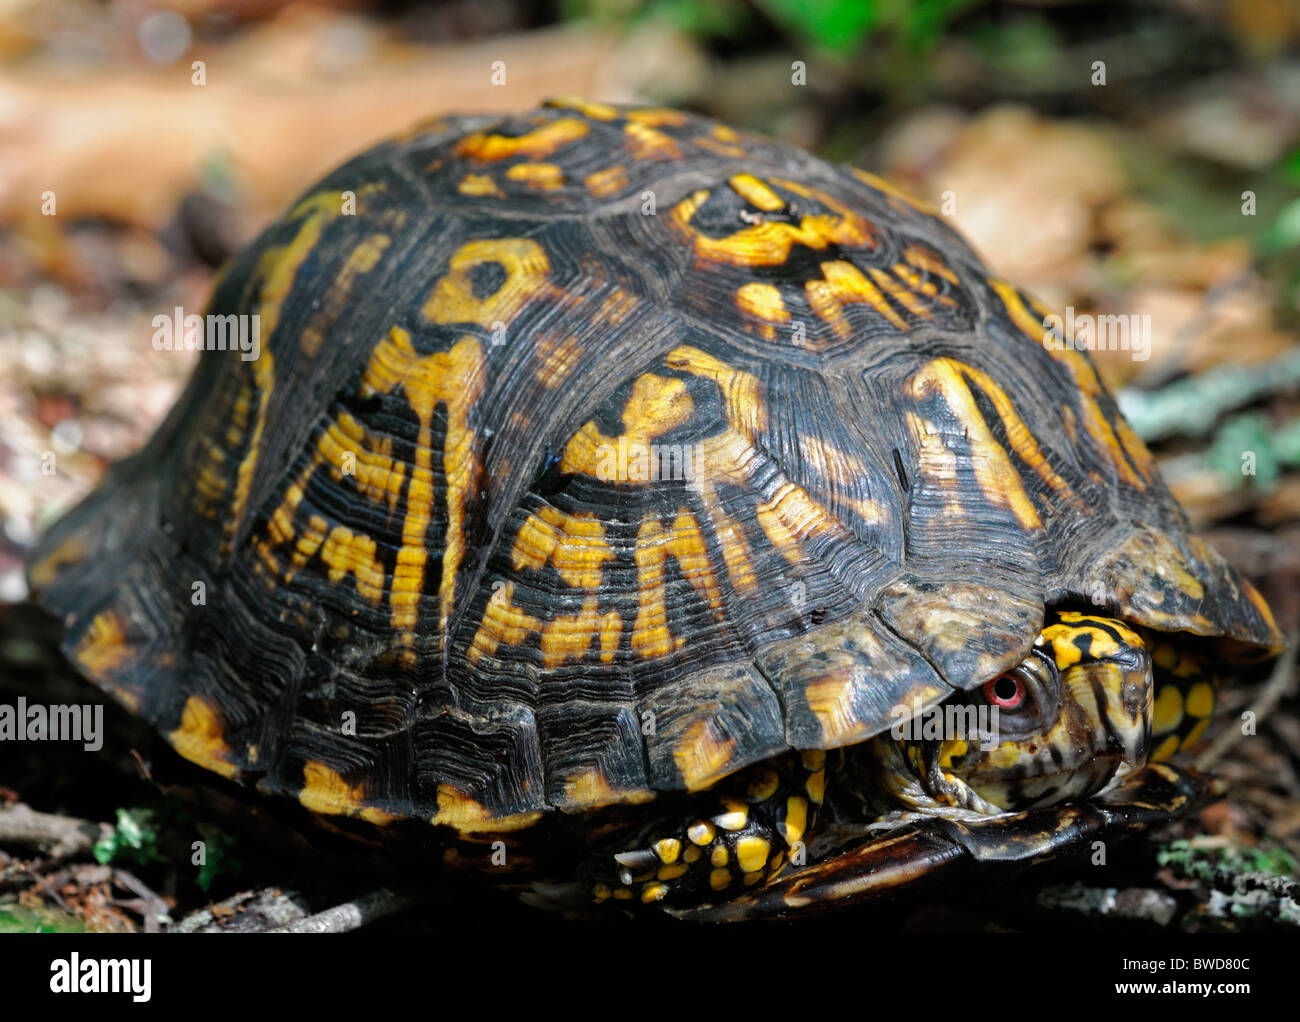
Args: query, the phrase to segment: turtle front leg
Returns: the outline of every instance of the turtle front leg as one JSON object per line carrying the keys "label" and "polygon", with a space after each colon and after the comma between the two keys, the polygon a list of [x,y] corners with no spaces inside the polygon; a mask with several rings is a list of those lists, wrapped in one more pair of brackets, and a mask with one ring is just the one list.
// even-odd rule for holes
{"label": "turtle front leg", "polygon": [[688,800],[686,809],[666,814],[635,829],[635,838],[624,833],[617,844],[605,847],[580,868],[580,879],[592,902],[622,901],[686,906],[725,900],[733,894],[774,878],[792,865],[802,865],[806,859],[805,842],[812,828],[825,791],[826,753],[812,751],[791,754],[755,765]]}

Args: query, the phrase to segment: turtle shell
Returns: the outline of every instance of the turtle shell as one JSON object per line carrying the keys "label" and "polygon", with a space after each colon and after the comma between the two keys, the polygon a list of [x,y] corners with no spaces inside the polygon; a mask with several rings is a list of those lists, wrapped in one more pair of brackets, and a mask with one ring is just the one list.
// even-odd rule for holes
{"label": "turtle shell", "polygon": [[562,102],[517,117],[448,117],[373,148],[328,176],[226,268],[207,312],[250,317],[259,352],[206,350],[185,394],[145,450],[110,469],[101,487],[51,530],[30,571],[42,602],[66,621],[66,651],[89,677],[163,732],[182,755],[222,774],[296,796],[307,808],[376,822],[413,817],[467,832],[525,827],[551,810],[575,812],[698,788],[786,749],[839,748],[885,730],[891,708],[972,688],[1027,656],[1050,603],[1084,603],[1148,627],[1273,648],[1279,637],[1262,598],[1195,535],[1084,352],[1044,343],[1043,308],[988,270],[937,213],[874,177],[679,111]]}

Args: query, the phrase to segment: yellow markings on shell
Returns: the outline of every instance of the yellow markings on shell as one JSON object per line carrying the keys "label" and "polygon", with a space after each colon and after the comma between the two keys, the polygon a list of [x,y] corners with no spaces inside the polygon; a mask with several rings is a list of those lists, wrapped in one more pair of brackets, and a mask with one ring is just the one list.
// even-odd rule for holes
{"label": "yellow markings on shell", "polygon": [[596,198],[603,198],[618,192],[627,186],[628,180],[626,168],[620,164],[588,174],[584,179],[583,184],[591,195]]}
{"label": "yellow markings on shell", "polygon": [[805,288],[808,302],[815,313],[842,339],[846,339],[852,334],[852,328],[844,312],[845,307],[852,304],[867,304],[899,330],[907,329],[907,323],[887,301],[879,288],[865,277],[858,268],[849,262],[836,260],[821,263],[823,279],[806,281]]}
{"label": "yellow markings on shell", "polygon": [[[129,660],[130,652],[121,618],[110,608],[97,613],[78,642],[73,655],[78,664],[92,677],[98,680],[108,680]],[[118,691],[119,697],[134,709],[139,701]]]}
{"label": "yellow markings on shell", "polygon": [[[507,323],[531,300],[559,297],[559,292],[549,281],[550,263],[541,246],[531,239],[515,238],[472,241],[461,246],[449,259],[447,272],[437,283],[422,309],[422,315],[430,322],[441,324],[472,323],[491,330],[498,323]],[[474,272],[479,266],[497,264],[504,272],[504,279],[495,292],[485,297],[476,296],[474,288]]]}
{"label": "yellow markings on shell", "polygon": [[624,887],[616,889],[613,893],[613,897],[618,900],[632,900],[633,896],[632,892],[628,889]]}
{"label": "yellow markings on shell", "polygon": [[1155,762],[1160,762],[1167,761],[1179,750],[1180,742],[1178,734],[1170,734],[1162,740],[1150,757],[1150,761]]}
{"label": "yellow markings on shell", "polygon": [[917,402],[936,392],[964,426],[972,452],[971,460],[976,480],[989,503],[1011,510],[1023,529],[1041,529],[1041,519],[1007,453],[996,440],[980,412],[967,380],[974,380],[995,405],[1004,424],[1010,446],[1055,489],[1068,493],[1068,487],[1047,464],[1029,430],[1016,413],[1005,393],[984,373],[954,359],[942,358],[929,362],[911,380],[910,393]]}
{"label": "yellow markings on shell", "polygon": [[768,841],[758,836],[748,835],[738,839],[735,844],[735,848],[737,863],[743,872],[750,873],[762,870],[766,865],[771,848]]}
{"label": "yellow markings on shell", "polygon": [[[322,463],[328,465],[332,477],[337,481],[350,474],[354,479],[358,491],[377,503],[386,503],[391,514],[401,498],[406,464],[392,457],[393,437],[370,434],[351,414],[344,412],[328,423],[317,442],[312,468]],[[284,503],[276,512],[281,542],[290,536],[289,520],[278,516],[287,508]],[[347,455],[352,455],[353,464],[349,466],[344,463]],[[287,509],[290,515],[297,504],[297,500]]]}
{"label": "yellow markings on shell", "polygon": [[[270,340],[277,326],[281,310],[302,265],[316,248],[325,225],[343,213],[343,197],[338,191],[323,191],[310,196],[299,203],[289,215],[289,222],[302,220],[294,237],[284,244],[267,248],[261,255],[251,277],[257,288],[256,304],[263,338]],[[274,385],[274,362],[269,345],[264,343],[252,365],[252,381],[243,385],[233,418],[246,419],[248,402],[256,395],[256,407],[246,455],[238,466],[232,503],[225,525],[227,541],[232,538],[242,522],[262,441],[270,395]],[[383,188],[382,183],[358,189],[357,200]],[[364,262],[371,254],[367,252],[360,259]],[[214,446],[213,457],[220,456]]]}
{"label": "yellow markings on shell", "polygon": [[324,297],[320,308],[314,313],[302,332],[299,341],[302,350],[309,358],[316,355],[330,330],[337,321],[343,309],[354,300],[353,290],[358,277],[370,273],[379,263],[391,243],[389,236],[381,233],[375,233],[366,237],[350,253]]}
{"label": "yellow markings on shell", "polygon": [[732,877],[728,869],[722,868],[715,868],[710,873],[709,882],[712,889],[716,891],[720,891],[728,887],[731,882]]}
{"label": "yellow markings on shell", "polygon": [[494,590],[485,607],[480,624],[470,645],[467,655],[471,663],[477,663],[481,657],[493,655],[500,644],[511,646],[521,644],[529,634],[541,630],[542,622],[514,606],[512,601],[514,582],[507,582]]}
{"label": "yellow markings on shell", "polygon": [[787,482],[779,487],[770,499],[759,501],[756,510],[757,520],[773,547],[792,564],[801,564],[806,558],[804,548],[805,542],[824,536],[845,540],[849,538],[846,531],[821,504],[814,500],[805,490],[793,483]]}
{"label": "yellow markings on shell", "polygon": [[729,865],[730,855],[729,850],[726,845],[721,842],[717,842],[713,846],[710,852],[710,864],[717,869]]}
{"label": "yellow markings on shell", "polygon": [[647,658],[664,655],[683,646],[685,637],[670,635],[667,622],[667,560],[670,556],[677,562],[681,575],[718,616],[722,616],[723,600],[703,535],[694,516],[689,510],[681,509],[673,523],[666,528],[654,519],[643,522],[638,530],[635,558],[638,581],[638,610],[631,639],[632,648]]}
{"label": "yellow markings on shell", "polygon": [[652,846],[657,857],[666,865],[671,865],[676,862],[682,850],[682,843],[676,838],[666,838],[658,841]]}
{"label": "yellow markings on shell", "polygon": [[419,433],[408,488],[401,549],[397,552],[390,599],[393,627],[406,634],[408,642],[416,620],[428,553],[425,537],[436,501],[432,468],[434,415],[440,406],[446,410],[446,430],[443,454],[447,522],[439,590],[441,640],[445,642],[447,622],[452,610],[456,576],[465,553],[465,517],[479,463],[474,450],[475,437],[469,426],[469,412],[485,386],[486,364],[479,339],[466,335],[448,351],[421,356],[413,349],[408,331],[395,326],[373,351],[362,378],[362,397],[402,389],[419,422]]}
{"label": "yellow markings on shell", "polygon": [[744,802],[731,798],[722,798],[723,812],[712,818],[712,822],[722,829],[728,831],[737,831],[742,829],[747,825],[749,818],[749,808]]}
{"label": "yellow markings on shell", "polygon": [[613,892],[608,886],[602,883],[595,883],[592,890],[593,899],[597,904],[602,903],[610,898]]}
{"label": "yellow markings on shell", "polygon": [[736,521],[726,513],[717,497],[716,490],[711,482],[704,480],[699,483],[699,494],[712,522],[714,534],[720,548],[732,587],[739,593],[753,592],[757,585],[757,576],[753,564],[751,548],[743,530]]}
{"label": "yellow markings on shell", "polygon": [[[307,200],[298,209],[306,207],[315,210],[303,222],[295,238],[286,244],[269,248],[261,255],[253,276],[261,282],[258,304],[262,337],[270,339],[278,322],[280,310],[299,269],[316,246],[324,224],[338,214],[337,209],[332,215]],[[252,381],[241,384],[240,404],[245,405],[255,394],[256,404],[247,453],[238,466],[232,503],[225,527],[227,538],[233,537],[243,519],[255,469],[261,449],[269,399],[274,385],[274,360],[268,344],[263,344],[258,357],[251,365]],[[336,207],[340,202],[337,193],[330,193],[328,198]],[[323,205],[326,195],[315,197]]]}
{"label": "yellow markings on shell", "polygon": [[776,338],[776,325],[787,323],[791,317],[785,306],[780,290],[774,285],[756,282],[751,282],[740,287],[736,293],[736,302],[739,309],[744,313],[761,321],[760,333],[769,340]]}
{"label": "yellow markings on shell", "polygon": [[78,536],[74,535],[64,540],[38,560],[31,563],[29,567],[29,576],[33,585],[38,589],[45,588],[55,581],[63,567],[84,562],[89,554],[85,541]]}
{"label": "yellow markings on shell", "polygon": [[238,772],[233,751],[225,742],[220,719],[214,706],[199,694],[193,694],[188,697],[183,709],[180,727],[168,735],[169,742],[181,756],[226,778],[233,778]]}
{"label": "yellow markings on shell", "polygon": [[[1260,592],[1248,580],[1242,579],[1240,585],[1242,594],[1259,613],[1263,621],[1271,634],[1271,644],[1268,648],[1269,655],[1275,656],[1281,653],[1285,644],[1270,607]],[[1193,549],[1196,550],[1196,545],[1200,538],[1193,537]]]}
{"label": "yellow markings on shell", "polygon": [[694,229],[690,223],[710,193],[705,189],[698,190],[676,204],[669,214],[670,221],[692,244],[697,257],[705,260],[747,267],[780,265],[788,260],[791,250],[797,244],[819,250],[834,244],[854,247],[875,246],[876,242],[869,222],[823,193],[786,180],[772,179],[772,183],[801,196],[819,201],[833,212],[803,215],[798,225],[768,219],[721,238],[715,238]]}
{"label": "yellow markings on shell", "polygon": [[1011,284],[992,278],[990,284],[1015,324],[1027,336],[1042,346],[1070,372],[1076,386],[1083,411],[1085,428],[1101,450],[1107,454],[1122,480],[1142,491],[1151,478],[1152,457],[1140,440],[1120,418],[1113,427],[1097,402],[1103,391],[1099,378],[1086,357],[1079,350],[1047,343],[1049,331],[1045,323],[1047,312],[1040,306],[1038,318],[1026,308],[1017,290]]}
{"label": "yellow markings on shell", "polygon": [[596,120],[607,121],[616,119],[618,115],[618,109],[605,103],[590,101],[578,96],[560,96],[547,99],[544,105],[552,108],[572,110],[583,115]]}
{"label": "yellow markings on shell", "polygon": [[797,243],[812,248],[825,248],[830,244],[866,244],[871,237],[865,229],[859,230],[843,224],[837,217],[804,216],[799,226],[778,220],[764,220],[721,238],[713,238],[694,229],[690,224],[698,208],[708,197],[707,190],[699,190],[673,207],[668,219],[692,241],[695,255],[712,263],[727,263],[741,267],[778,267],[789,259],[790,251]]}
{"label": "yellow markings on shell", "polygon": [[939,296],[938,288],[932,281],[925,279],[915,267],[901,263],[895,263],[891,268],[894,275],[910,289],[927,297],[933,298]]}
{"label": "yellow markings on shell", "polygon": [[451,785],[443,783],[438,786],[437,795],[438,810],[430,820],[432,824],[449,826],[462,833],[497,832],[507,832],[525,828],[536,822],[542,815],[540,810],[498,817],[494,817],[488,809],[465,793]]}
{"label": "yellow markings on shell", "polygon": [[378,560],[376,540],[362,534],[354,534],[351,529],[341,525],[333,527],[325,538],[319,550],[321,559],[328,567],[328,577],[331,584],[337,585],[348,573],[354,576],[358,594],[377,607],[384,596],[385,574],[383,564]]}
{"label": "yellow markings on shell", "polygon": [[773,796],[779,788],[780,778],[776,771],[770,768],[762,768],[747,786],[746,795],[747,799],[755,801],[765,801]]}
{"label": "yellow markings on shell", "polygon": [[732,176],[728,182],[732,189],[754,207],[765,212],[775,212],[785,208],[785,201],[767,184],[749,173],[743,173]]}
{"label": "yellow markings on shell", "polygon": [[634,159],[658,161],[681,159],[682,155],[680,147],[674,138],[642,122],[633,120],[623,126],[629,150]]}
{"label": "yellow markings on shell", "polygon": [[942,256],[933,250],[921,245],[914,244],[903,250],[902,254],[904,259],[912,266],[927,273],[941,277],[954,285],[959,285],[960,281],[956,274],[943,260]]}
{"label": "yellow markings on shell", "polygon": [[849,167],[850,171],[854,176],[867,185],[892,197],[921,212],[935,216],[940,215],[940,211],[931,204],[906,192],[890,182],[866,171],[855,167]]}
{"label": "yellow markings on shell", "polygon": [[[696,791],[708,786],[726,774],[733,761],[735,742],[718,734],[710,720],[704,719],[691,724],[673,747],[673,759],[689,791]],[[708,843],[696,840],[695,834],[689,834],[691,840],[698,844]]]}
{"label": "yellow markings on shell", "polygon": [[614,661],[620,641],[622,621],[617,611],[612,610],[599,614],[597,596],[591,595],[584,598],[582,610],[577,615],[559,615],[545,625],[540,643],[544,666],[548,668],[559,666],[571,659],[580,660],[598,639],[600,644],[602,662],[608,664]]}
{"label": "yellow markings on shell", "polygon": [[763,879],[763,874],[762,869],[756,871],[743,874],[743,884],[747,887],[753,886]]}
{"label": "yellow markings on shell", "polygon": [[[717,507],[715,482],[745,485],[760,457],[756,440],[766,426],[766,409],[757,378],[697,349],[684,346],[673,350],[666,358],[669,366],[715,382],[722,394],[729,429],[700,441],[695,461],[696,483],[709,508]],[[770,542],[790,561],[802,559],[799,543],[810,537],[830,536],[850,541],[851,536],[826,510],[797,485],[785,481],[760,507],[759,521]],[[744,588],[750,570],[748,547],[734,541],[740,530],[732,529],[728,535],[719,527],[724,556],[733,585]],[[709,511],[716,526],[729,524],[724,513]]]}
{"label": "yellow markings on shell", "polygon": [[534,160],[542,159],[588,134],[590,129],[586,122],[577,118],[567,117],[549,121],[531,132],[515,137],[478,132],[461,139],[453,149],[453,156],[470,158],[482,162],[494,162],[514,156],[522,155]]}
{"label": "yellow markings on shell", "polygon": [[827,481],[835,491],[838,501],[854,510],[868,524],[880,524],[884,518],[884,512],[879,502],[866,498],[856,498],[845,492],[861,480],[869,478],[871,474],[862,460],[811,434],[800,436],[800,450],[805,460],[818,476]]}
{"label": "yellow markings on shell", "polygon": [[687,832],[688,839],[695,845],[703,847],[709,845],[714,840],[716,832],[713,826],[705,821],[697,821],[688,827]]}
{"label": "yellow markings on shell", "polygon": [[629,111],[623,114],[628,121],[649,127],[674,126],[679,126],[685,123],[686,117],[682,111],[665,108],[643,108]]}
{"label": "yellow markings on shell", "polygon": [[746,150],[738,145],[725,143],[709,136],[698,135],[691,138],[693,144],[708,151],[724,156],[735,158],[741,158],[747,156]]}
{"label": "yellow markings on shell", "polygon": [[1214,688],[1209,682],[1201,681],[1194,684],[1188,692],[1186,697],[1185,706],[1186,712],[1192,716],[1199,718],[1206,718],[1211,716],[1214,710],[1215,698]]}
{"label": "yellow markings on shell", "polygon": [[529,516],[520,528],[512,549],[512,565],[516,571],[526,568],[540,570],[550,562],[569,587],[596,590],[602,585],[603,564],[616,556],[606,539],[604,526],[594,513],[571,515],[546,505]]}
{"label": "yellow markings on shell", "polygon": [[322,815],[343,815],[362,819],[377,825],[385,825],[401,818],[397,815],[365,804],[364,785],[349,786],[340,774],[327,765],[318,761],[309,761],[303,766],[304,783],[298,797],[300,803],[311,812]]}
{"label": "yellow markings on shell", "polygon": [[563,384],[583,360],[584,348],[576,335],[567,335],[563,339],[543,338],[536,343],[536,350],[540,360],[534,372],[536,378],[546,389],[554,389]]}
{"label": "yellow markings on shell", "polygon": [[1181,722],[1183,715],[1183,695],[1176,685],[1166,684],[1161,689],[1153,705],[1153,714],[1152,731],[1155,736],[1176,730]]}
{"label": "yellow markings on shell", "polygon": [[690,864],[697,862],[702,856],[702,850],[697,846],[691,843],[685,850],[682,856],[684,862]]}
{"label": "yellow markings on shell", "polygon": [[597,768],[590,768],[566,779],[564,785],[565,811],[572,811],[593,809],[615,804],[641,804],[654,799],[654,793],[646,789],[619,790],[610,785],[606,777]]}
{"label": "yellow markings on shell", "polygon": [[669,352],[666,361],[671,368],[688,372],[696,376],[713,381],[719,388],[723,396],[727,420],[732,429],[751,438],[763,430],[766,420],[766,411],[761,395],[761,386],[757,377],[734,367],[714,355],[689,346],[681,346]]}
{"label": "yellow markings on shell", "polygon": [[728,143],[734,143],[739,141],[740,137],[739,133],[727,125],[721,124],[717,124],[712,127],[711,132],[712,136],[720,141]]}
{"label": "yellow markings on shell", "polygon": [[468,174],[459,182],[457,189],[460,194],[479,197],[484,196],[491,196],[501,198],[506,197],[491,176],[482,174]]}
{"label": "yellow markings on shell", "polygon": [[[687,422],[694,412],[694,403],[683,380],[646,373],[636,378],[622,415],[625,432],[617,437],[605,435],[593,421],[586,422],[568,441],[561,459],[560,471],[566,473],[583,473],[596,478],[605,478],[611,475],[609,462],[610,452],[626,451],[629,477],[634,462],[639,460],[640,452],[647,452],[647,458],[656,438]],[[626,481],[617,478],[609,481]]]}
{"label": "yellow markings on shell", "polygon": [[932,314],[924,302],[919,301],[911,291],[887,271],[873,267],[869,272],[878,287],[915,316],[922,319],[930,319]]}
{"label": "yellow markings on shell", "polygon": [[602,662],[613,662],[620,640],[622,621],[616,610],[598,613],[598,593],[602,585],[604,564],[615,556],[605,537],[604,525],[592,514],[570,515],[548,506],[529,516],[520,528],[512,549],[512,565],[516,571],[525,569],[540,570],[550,563],[568,586],[588,590],[580,614],[558,616],[545,626],[541,645],[546,667],[558,666],[571,658],[580,659],[596,640],[600,641]]}
{"label": "yellow markings on shell", "polygon": [[529,187],[544,190],[554,190],[562,187],[565,180],[564,173],[558,165],[547,163],[522,163],[511,166],[505,173],[506,179],[527,184]]}
{"label": "yellow markings on shell", "polygon": [[[279,505],[267,520],[267,540],[256,545],[266,565],[274,571],[280,570],[270,550],[294,539],[293,516],[303,498],[305,487],[318,466],[325,464],[336,483],[346,475],[353,475],[358,492],[376,502],[386,502],[391,514],[400,500],[406,465],[391,458],[392,437],[374,437],[348,413],[341,413],[326,425],[318,439],[310,461],[295,481],[288,485]],[[369,537],[355,535],[343,525],[330,530],[325,519],[315,515],[290,556],[294,569],[302,568],[318,551],[331,569],[331,580],[338,583],[348,572],[356,575],[358,592],[377,605],[384,592],[384,571],[376,556],[377,546]],[[345,458],[351,455],[354,463],[345,469]]]}
{"label": "yellow markings on shell", "polygon": [[787,797],[785,818],[779,822],[779,830],[788,847],[792,847],[803,838],[807,826],[808,810],[808,801],[804,797],[795,795]]}
{"label": "yellow markings on shell", "polygon": [[805,684],[803,691],[804,699],[810,712],[817,720],[825,742],[833,745],[866,737],[863,731],[865,726],[860,719],[856,709],[856,697],[859,684],[848,669],[831,669]]}

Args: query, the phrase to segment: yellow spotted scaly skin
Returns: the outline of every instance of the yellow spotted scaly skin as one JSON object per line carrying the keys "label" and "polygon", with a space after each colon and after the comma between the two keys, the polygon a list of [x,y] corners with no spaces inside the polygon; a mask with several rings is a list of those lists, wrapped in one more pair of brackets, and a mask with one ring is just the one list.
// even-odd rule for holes
{"label": "yellow spotted scaly skin", "polygon": [[[261,357],[207,350],[181,402],[142,452],[111,469],[100,489],[50,531],[29,572],[40,601],[67,623],[66,651],[90,678],[161,731],[185,758],[367,829],[400,823],[475,848],[602,828],[605,816],[649,820],[648,802],[699,792],[792,750],[845,748],[882,732],[895,705],[931,704],[977,686],[1026,657],[1050,604],[1092,604],[1150,631],[1220,637],[1240,651],[1278,646],[1277,631],[1259,594],[1194,535],[1084,353],[1043,346],[1043,309],[1009,283],[991,277],[967,244],[931,209],[870,175],[681,111],[566,100],[513,117],[442,117],[362,154],[318,183],[221,274],[208,311],[259,318]],[[1178,720],[1197,718],[1201,690],[1187,690]]]}
{"label": "yellow spotted scaly skin", "polygon": [[690,810],[673,817],[671,808],[659,807],[648,822],[632,833],[622,833],[586,859],[578,874],[585,894],[594,903],[627,901],[645,904],[692,905],[727,898],[730,894],[768,882],[808,862],[808,844],[826,793],[827,753],[813,751],[778,757],[738,773],[713,790],[688,799]]}

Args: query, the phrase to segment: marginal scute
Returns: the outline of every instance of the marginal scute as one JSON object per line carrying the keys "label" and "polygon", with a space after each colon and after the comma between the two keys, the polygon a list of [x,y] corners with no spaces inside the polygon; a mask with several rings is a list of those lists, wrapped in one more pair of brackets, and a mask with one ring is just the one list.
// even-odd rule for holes
{"label": "marginal scute", "polygon": [[906,576],[882,592],[880,612],[893,631],[939,669],[945,679],[956,688],[973,688],[1024,660],[1043,623],[1043,602],[1041,594],[1017,594],[1007,585],[981,585],[952,580],[930,581]]}
{"label": "marginal scute", "polygon": [[303,767],[303,786],[298,795],[299,801],[309,811],[324,815],[342,815],[356,817],[379,826],[386,825],[402,818],[397,815],[367,804],[364,793],[365,784],[349,785],[338,772],[324,763],[309,761]]}
{"label": "marginal scute", "polygon": [[1169,534],[1144,523],[1134,522],[1131,536],[1096,566],[1096,578],[1107,591],[1115,594],[1125,618],[1161,631],[1185,631],[1204,636],[1222,636],[1248,645],[1276,651],[1282,647],[1282,638],[1267,608],[1248,581],[1241,579],[1213,548],[1198,537],[1181,537],[1187,548],[1181,548]]}
{"label": "marginal scute", "polygon": [[829,749],[863,741],[887,729],[897,717],[900,706],[910,714],[915,706],[923,708],[951,694],[952,690],[929,663],[890,632],[873,612],[860,611],[797,637],[774,644],[760,656],[760,669],[778,690],[785,715],[787,742],[796,749]]}
{"label": "marginal scute", "polygon": [[434,825],[450,827],[462,833],[496,832],[508,832],[525,828],[535,823],[542,815],[540,811],[503,815],[499,815],[451,785],[445,784],[439,786],[437,793],[437,811],[429,820]]}
{"label": "marginal scute", "polygon": [[185,705],[179,728],[169,734],[169,740],[178,753],[190,761],[228,778],[234,777],[239,771],[234,759],[235,754],[225,740],[220,719],[212,704],[201,696],[196,694],[190,696]]}
{"label": "marginal scute", "polygon": [[652,714],[653,729],[646,739],[653,787],[662,790],[701,788],[749,764],[763,760],[786,748],[785,730],[779,698],[764,677],[749,664],[726,664],[697,672],[660,688],[641,703],[641,712]]}

